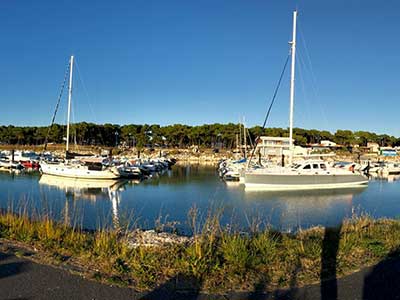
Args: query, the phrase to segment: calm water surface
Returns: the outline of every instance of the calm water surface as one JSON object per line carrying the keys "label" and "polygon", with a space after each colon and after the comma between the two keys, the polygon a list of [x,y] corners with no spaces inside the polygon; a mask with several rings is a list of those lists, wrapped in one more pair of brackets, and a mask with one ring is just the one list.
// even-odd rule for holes
{"label": "calm water surface", "polygon": [[353,212],[370,214],[375,217],[387,217],[396,218],[400,216],[400,181],[372,180],[367,188],[348,189],[328,191],[264,192],[245,192],[242,185],[235,183],[226,183],[220,180],[213,166],[185,165],[187,166],[175,166],[170,170],[142,182],[122,181],[85,182],[35,174],[12,175],[4,172],[0,172],[0,207],[6,209],[25,210],[32,214],[48,214],[58,220],[66,220],[76,225],[91,229],[107,226],[118,226],[127,223],[145,228],[152,228],[159,223],[177,222],[174,227],[184,232],[188,232],[188,212],[193,206],[197,208],[200,220],[204,220],[210,211],[222,211],[221,222],[245,230],[255,222],[264,225],[271,225],[283,231],[291,231],[316,225],[331,226],[337,225],[345,218],[351,216]]}

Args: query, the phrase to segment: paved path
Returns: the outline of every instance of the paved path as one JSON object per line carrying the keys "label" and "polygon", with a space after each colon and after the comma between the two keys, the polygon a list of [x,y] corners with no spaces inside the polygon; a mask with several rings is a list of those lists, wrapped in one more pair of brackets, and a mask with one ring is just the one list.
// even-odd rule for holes
{"label": "paved path", "polygon": [[0,252],[0,300],[25,299],[110,299],[114,300],[125,299],[151,300],[156,299],[232,299],[313,299],[320,300],[335,299],[358,299],[362,300],[377,299],[400,299],[400,259],[382,262],[376,266],[362,270],[362,271],[338,280],[331,280],[322,285],[313,285],[295,289],[277,291],[271,294],[238,293],[221,296],[212,296],[192,294],[176,293],[170,292],[164,287],[143,295],[135,293],[132,289],[114,287],[87,280],[63,270],[48,266],[37,264],[25,259],[6,254]]}

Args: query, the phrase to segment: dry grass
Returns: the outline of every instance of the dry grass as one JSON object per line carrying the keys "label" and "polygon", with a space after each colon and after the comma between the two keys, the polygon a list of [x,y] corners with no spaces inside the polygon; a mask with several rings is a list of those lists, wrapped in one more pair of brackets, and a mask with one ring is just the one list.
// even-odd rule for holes
{"label": "dry grass", "polygon": [[[25,243],[43,251],[53,257],[62,260],[66,257],[71,258],[90,268],[95,266],[97,270],[93,277],[115,283],[130,285],[139,290],[149,290],[162,283],[175,278],[186,278],[186,288],[194,288],[201,286],[203,290],[217,292],[232,290],[252,290],[257,286],[268,289],[298,285],[319,281],[321,274],[321,263],[324,247],[330,247],[332,241],[325,241],[324,228],[317,228],[293,234],[284,234],[268,229],[246,234],[220,227],[218,215],[210,215],[205,223],[200,227],[197,218],[197,212],[194,208],[189,214],[194,236],[193,242],[188,245],[167,245],[163,247],[146,247],[130,248],[126,240],[127,236],[125,231],[101,230],[94,232],[86,232],[52,220],[46,217],[31,219],[25,214],[0,213],[0,237]],[[400,246],[400,221],[383,219],[375,220],[367,216],[356,216],[344,221],[340,230],[335,263],[338,275],[347,274],[364,266],[380,261],[392,253],[397,253]]]}

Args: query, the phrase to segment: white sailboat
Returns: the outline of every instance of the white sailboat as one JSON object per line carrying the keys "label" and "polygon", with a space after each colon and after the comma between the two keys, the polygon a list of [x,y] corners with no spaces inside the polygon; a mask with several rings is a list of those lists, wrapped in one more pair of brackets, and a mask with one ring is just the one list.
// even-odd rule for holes
{"label": "white sailboat", "polygon": [[[67,159],[63,162],[50,162],[44,160],[40,162],[41,173],[45,174],[66,177],[74,178],[91,179],[116,179],[120,177],[120,175],[117,168],[113,167],[108,167],[104,166],[101,162],[88,162],[76,160],[69,160]],[[68,86],[68,101],[67,124],[66,151],[68,155],[69,147],[70,116],[71,107],[72,91],[72,78],[73,72],[74,56],[71,56],[70,61],[69,88]]]}
{"label": "white sailboat", "polygon": [[323,161],[309,160],[304,161],[300,164],[293,164],[293,128],[294,90],[295,65],[296,43],[296,31],[297,11],[293,12],[293,38],[291,42],[291,69],[290,92],[289,140],[289,147],[290,151],[289,162],[289,166],[285,167],[246,169],[244,176],[245,190],[290,190],[313,189],[328,189],[350,187],[361,186],[368,183],[367,177],[361,174],[353,171],[333,168]]}

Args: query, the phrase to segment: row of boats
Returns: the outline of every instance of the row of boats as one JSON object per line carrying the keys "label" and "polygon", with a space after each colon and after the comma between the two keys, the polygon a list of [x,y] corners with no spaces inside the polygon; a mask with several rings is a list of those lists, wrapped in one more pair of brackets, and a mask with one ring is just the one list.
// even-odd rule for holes
{"label": "row of boats", "polygon": [[78,159],[58,161],[45,160],[40,163],[41,172],[44,174],[75,178],[90,179],[107,179],[130,178],[138,178],[171,167],[177,160],[160,157],[162,158],[144,159],[137,158],[135,159],[122,158],[124,159],[113,159],[101,157],[79,157]]}
{"label": "row of boats", "polygon": [[369,164],[366,170],[369,174],[376,174],[384,176],[393,175],[399,175],[400,173],[400,163],[396,162],[375,162]]}
{"label": "row of boats", "polygon": [[29,151],[0,151],[0,168],[5,169],[17,170],[30,169],[39,169],[39,163],[40,157],[35,152]]}
{"label": "row of boats", "polygon": [[79,179],[94,180],[112,180],[121,178],[132,179],[138,179],[169,168],[176,163],[176,159],[163,157],[146,159],[140,158],[115,158],[100,156],[81,156],[70,159],[61,159],[54,156],[50,153],[46,153],[39,155],[33,152],[0,152],[0,168],[13,170],[34,169],[38,169],[43,174]]}

